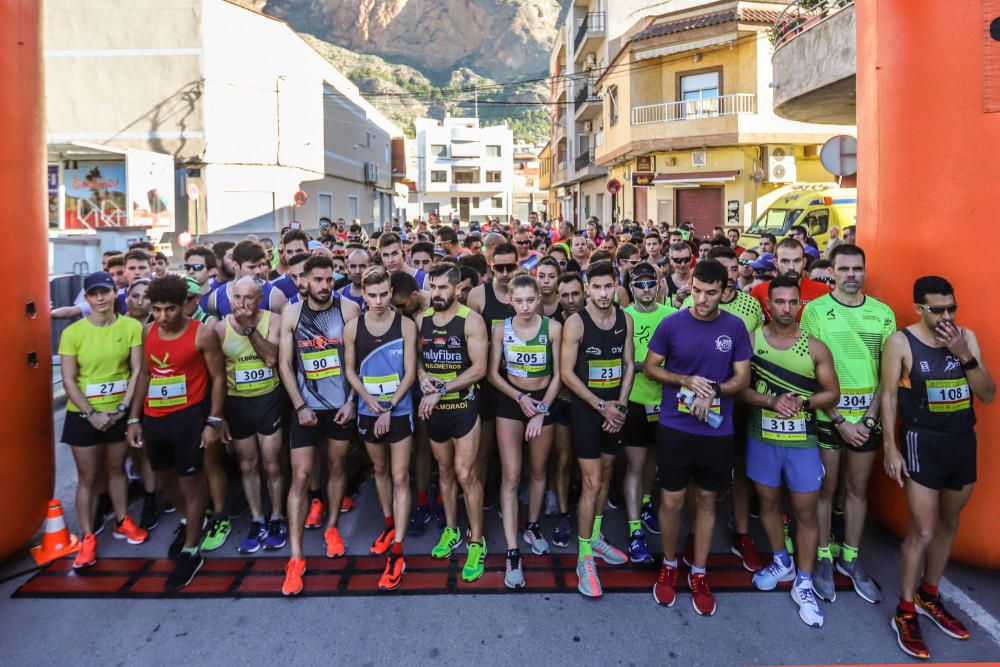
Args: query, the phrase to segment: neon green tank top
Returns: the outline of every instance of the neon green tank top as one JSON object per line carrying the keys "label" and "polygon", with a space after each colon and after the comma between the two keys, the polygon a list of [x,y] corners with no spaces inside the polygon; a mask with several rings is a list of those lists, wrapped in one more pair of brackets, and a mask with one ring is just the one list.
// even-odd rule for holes
{"label": "neon green tank top", "polygon": [[[785,351],[775,348],[768,343],[762,328],[756,331],[754,339],[754,355],[751,360],[751,385],[758,393],[774,396],[794,392],[804,399],[819,391],[814,364],[809,354],[808,333],[803,330],[794,345]],[[753,406],[748,426],[748,434],[756,440],[777,446],[802,448],[817,447],[816,428],[816,411],[804,409],[792,417],[783,419],[770,409]]]}
{"label": "neon green tank top", "polygon": [[[658,304],[655,310],[647,313],[638,311],[634,303],[624,309],[626,313],[630,315],[633,320],[634,357],[636,362],[643,362],[647,356],[649,343],[657,327],[662,320],[677,310],[671,306]],[[646,411],[650,421],[657,421],[659,409],[662,398],[662,386],[646,378],[644,374],[636,372],[629,396],[629,401],[652,408]]]}
{"label": "neon green tank top", "polygon": [[551,339],[549,335],[549,326],[550,318],[543,316],[538,331],[534,337],[529,340],[521,340],[517,335],[513,325],[513,318],[504,319],[503,356],[507,375],[512,377],[533,378],[551,376],[553,371],[552,358],[553,351]]}
{"label": "neon green tank top", "polygon": [[[229,396],[250,398],[262,396],[271,393],[278,387],[279,381],[276,370],[267,366],[254,349],[250,340],[232,327],[231,317],[225,317],[225,333],[222,345],[225,360],[227,383],[227,392]],[[266,339],[268,335],[271,312],[261,311],[262,316],[256,328],[260,335]]]}

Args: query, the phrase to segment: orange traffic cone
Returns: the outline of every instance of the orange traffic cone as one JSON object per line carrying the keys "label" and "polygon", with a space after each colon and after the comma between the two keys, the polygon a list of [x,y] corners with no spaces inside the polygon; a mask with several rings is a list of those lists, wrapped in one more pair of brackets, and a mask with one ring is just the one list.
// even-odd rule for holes
{"label": "orange traffic cone", "polygon": [[36,563],[42,565],[61,557],[78,551],[80,547],[80,540],[75,536],[70,534],[66,526],[60,501],[54,498],[49,504],[44,529],[42,544],[31,549],[31,553]]}

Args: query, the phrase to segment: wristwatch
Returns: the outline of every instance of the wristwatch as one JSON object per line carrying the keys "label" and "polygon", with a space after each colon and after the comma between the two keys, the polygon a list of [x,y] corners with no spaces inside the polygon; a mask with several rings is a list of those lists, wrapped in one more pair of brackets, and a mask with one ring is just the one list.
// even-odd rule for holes
{"label": "wristwatch", "polygon": [[256,327],[252,326],[248,326],[243,330],[243,334],[246,338],[252,335],[255,330],[256,332]]}
{"label": "wristwatch", "polygon": [[222,427],[223,421],[221,417],[210,416],[206,418],[206,425],[216,430],[220,430]]}
{"label": "wristwatch", "polygon": [[717,382],[712,382],[711,385],[713,391],[715,395],[715,397],[721,397],[721,387],[719,383]]}
{"label": "wristwatch", "polygon": [[833,426],[838,426],[846,422],[846,419],[841,415],[837,415],[836,417],[831,419],[831,422],[835,425]]}
{"label": "wristwatch", "polygon": [[870,416],[865,416],[860,422],[867,428],[872,431],[876,430],[878,424],[877,420]]}
{"label": "wristwatch", "polygon": [[91,408],[89,412],[84,413],[80,411],[79,415],[82,420],[86,420],[90,417],[97,413],[97,409]]}
{"label": "wristwatch", "polygon": [[622,414],[626,414],[627,412],[627,406],[621,403],[616,403],[616,407]]}
{"label": "wristwatch", "polygon": [[599,411],[603,410],[606,406],[606,402],[604,399],[600,399],[598,405],[597,410]]}
{"label": "wristwatch", "polygon": [[972,370],[979,367],[979,363],[978,358],[974,357],[969,360],[960,364],[960,368],[964,371]]}
{"label": "wristwatch", "polygon": [[380,407],[390,412],[394,409],[395,405],[393,404],[391,400],[383,400],[378,402]]}
{"label": "wristwatch", "polygon": [[441,382],[438,391],[441,396],[443,396],[448,393],[447,387],[445,382]]}
{"label": "wristwatch", "polygon": [[126,413],[128,410],[128,406],[124,404],[119,404],[116,409],[117,412],[122,413]]}
{"label": "wristwatch", "polygon": [[542,402],[536,405],[537,411],[542,414],[545,415],[549,413],[549,407],[546,403]]}

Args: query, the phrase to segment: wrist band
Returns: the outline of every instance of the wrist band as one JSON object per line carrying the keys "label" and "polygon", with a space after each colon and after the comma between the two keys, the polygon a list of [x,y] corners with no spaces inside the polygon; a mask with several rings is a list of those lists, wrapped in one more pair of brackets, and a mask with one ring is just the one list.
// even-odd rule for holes
{"label": "wrist band", "polygon": [[127,421],[127,425],[131,425],[138,424],[141,422],[140,418],[129,418]]}
{"label": "wrist band", "polygon": [[296,408],[295,410],[295,414],[297,414],[302,411],[302,410],[307,408],[307,406],[304,402],[303,404]]}

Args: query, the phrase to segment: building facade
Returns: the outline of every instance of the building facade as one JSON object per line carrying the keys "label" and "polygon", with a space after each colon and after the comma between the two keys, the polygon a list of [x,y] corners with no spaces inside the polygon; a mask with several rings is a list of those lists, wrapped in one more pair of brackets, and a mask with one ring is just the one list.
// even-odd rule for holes
{"label": "building facade", "polygon": [[419,118],[415,121],[418,174],[416,191],[420,217],[424,218],[433,213],[443,218],[457,217],[464,222],[483,222],[487,216],[507,220],[513,213],[514,167],[513,133],[505,124],[481,128],[479,118],[462,118],[447,116],[442,120]]}
{"label": "building facade", "polygon": [[527,221],[531,212],[539,212],[545,210],[543,204],[546,198],[541,188],[539,156],[542,146],[519,142],[513,145],[513,170],[512,215],[523,222]]}
{"label": "building facade", "polygon": [[81,142],[118,149],[140,149],[168,155],[174,160],[175,231],[217,235],[274,232],[296,219],[307,229],[317,229],[320,217],[359,219],[369,228],[382,226],[393,217],[392,139],[403,133],[363,98],[357,88],[284,23],[225,0],[174,0],[168,3],[120,3],[113,0],[50,0],[45,7],[46,102],[50,163],[60,168],[72,161],[73,146]]}

